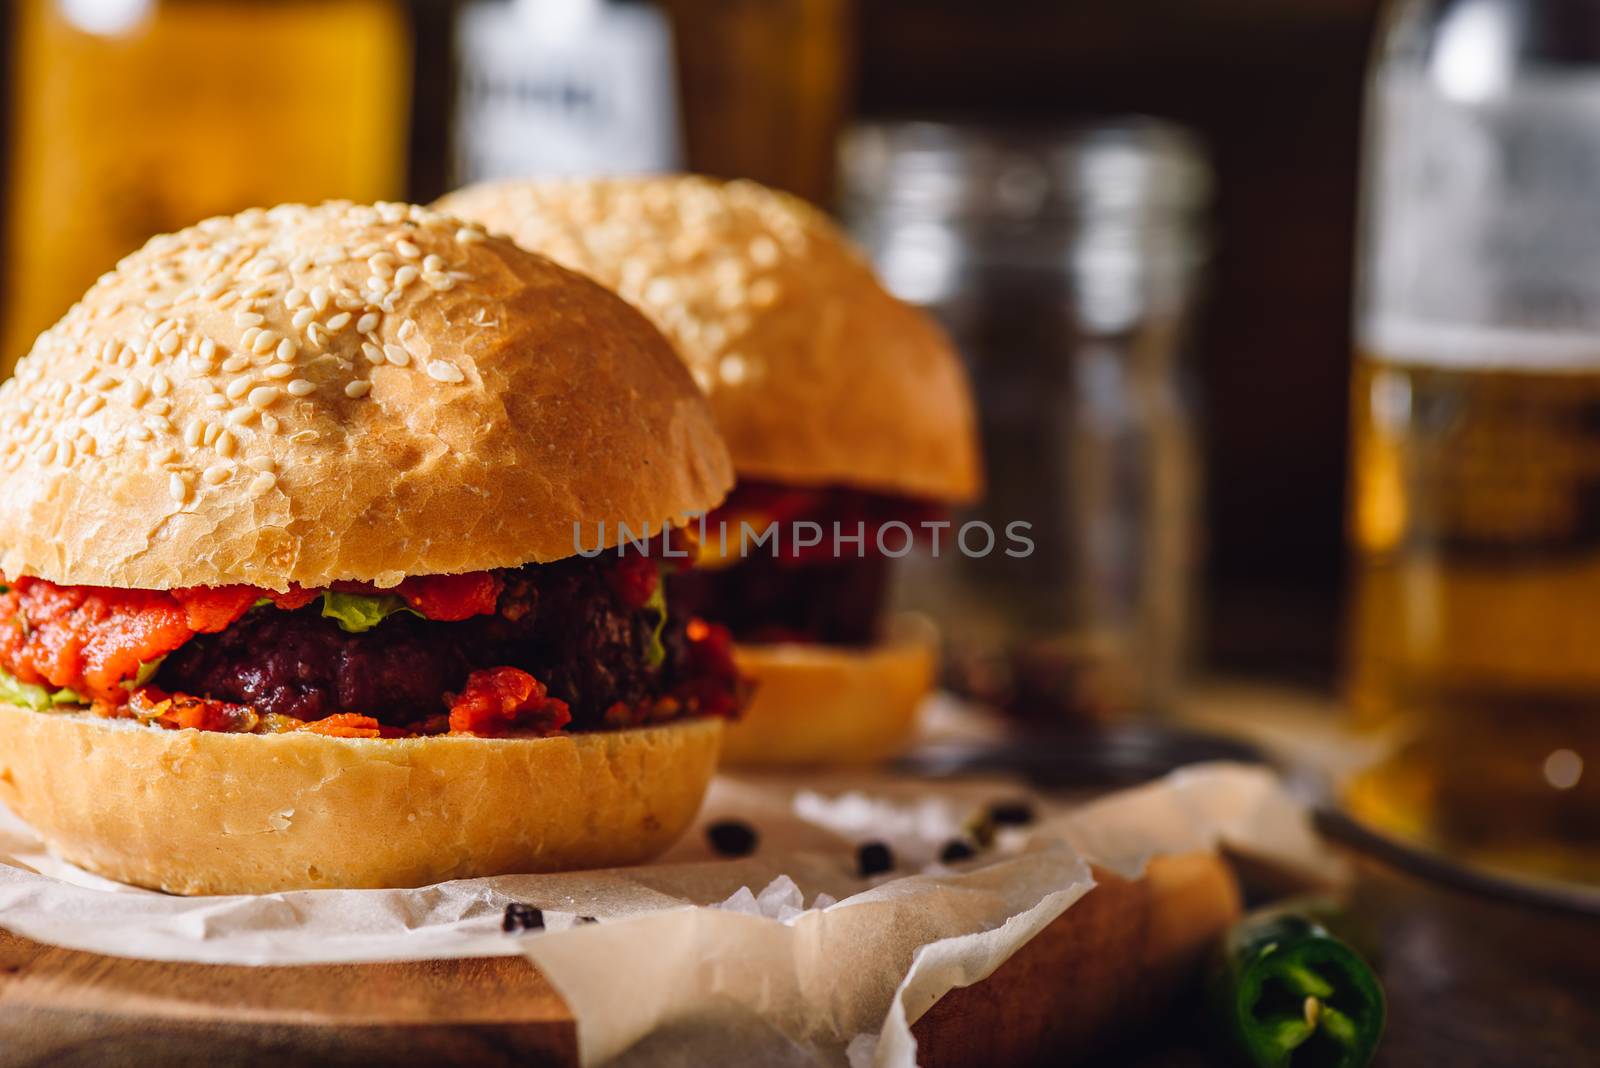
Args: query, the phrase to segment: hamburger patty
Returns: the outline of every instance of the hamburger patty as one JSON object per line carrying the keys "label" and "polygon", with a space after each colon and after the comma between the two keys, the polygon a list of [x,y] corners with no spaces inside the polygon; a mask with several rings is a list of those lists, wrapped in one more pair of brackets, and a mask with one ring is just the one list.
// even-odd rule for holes
{"label": "hamburger patty", "polygon": [[166,659],[154,680],[161,688],[254,706],[258,711],[309,719],[353,711],[398,727],[446,712],[446,694],[459,691],[472,669],[515,666],[531,674],[571,708],[574,729],[601,727],[606,709],[619,702],[632,707],[645,704],[687,678],[692,669],[682,618],[669,618],[661,637],[666,656],[658,671],[647,658],[657,619],[655,609],[631,605],[611,579],[618,560],[609,555],[592,560],[577,558],[502,572],[505,583],[496,614],[454,622],[433,622],[408,614],[394,615],[365,633],[348,633],[320,614],[320,602],[291,612],[265,606],[252,610],[222,633],[196,636]]}
{"label": "hamburger patty", "polygon": [[693,569],[667,577],[667,591],[672,603],[691,613],[727,625],[736,640],[753,643],[799,641],[839,645],[866,645],[876,642],[887,589],[890,560],[878,555],[798,562],[755,554],[718,571]]}

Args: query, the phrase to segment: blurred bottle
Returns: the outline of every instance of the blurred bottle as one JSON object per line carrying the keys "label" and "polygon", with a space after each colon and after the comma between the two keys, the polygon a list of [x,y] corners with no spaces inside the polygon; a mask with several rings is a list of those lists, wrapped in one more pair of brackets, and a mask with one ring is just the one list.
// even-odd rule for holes
{"label": "blurred bottle", "polygon": [[832,202],[836,177],[836,148],[849,105],[855,62],[855,0],[661,0],[674,25],[689,169],[718,176],[750,178],[824,204]]}
{"label": "blurred bottle", "polygon": [[678,169],[682,166],[671,28],[654,4],[613,0],[468,0],[459,7],[457,26],[458,85],[454,133],[455,178],[459,184],[499,177],[641,173]]}
{"label": "blurred bottle", "polygon": [[862,127],[851,135],[844,154],[844,215],[894,292],[939,316],[969,363],[979,402],[988,486],[985,500],[954,522],[985,521],[1001,536],[1013,522],[1031,523],[1032,555],[1017,559],[1000,552],[971,557],[954,550],[903,569],[902,603],[933,614],[945,635],[952,686],[1021,715],[1060,721],[1090,720],[1165,707],[1173,698],[1189,650],[1190,598],[1196,555],[1197,460],[1182,354],[1205,247],[1199,219],[1209,191],[1209,170],[1186,134],[1162,123],[1135,121],[1072,130],[1019,132],[919,123]]}
{"label": "blurred bottle", "polygon": [[14,0],[12,10],[4,227],[6,258],[0,314],[0,374],[28,349],[35,335],[60,316],[95,278],[153,234],[252,205],[342,197],[365,200],[400,197],[405,190],[410,44],[404,0]]}
{"label": "blurred bottle", "polygon": [[1600,543],[1600,126],[1600,10],[1586,0],[1410,0],[1393,6],[1380,38],[1371,79],[1353,412],[1352,537],[1355,571],[1348,691],[1359,723],[1392,731],[1399,745],[1392,759],[1354,783],[1348,800],[1359,816],[1482,863],[1600,882]]}

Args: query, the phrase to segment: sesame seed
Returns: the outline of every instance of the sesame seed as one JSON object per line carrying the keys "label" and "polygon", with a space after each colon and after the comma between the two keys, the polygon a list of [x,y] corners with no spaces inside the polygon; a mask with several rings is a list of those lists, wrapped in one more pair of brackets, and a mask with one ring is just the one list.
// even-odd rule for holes
{"label": "sesame seed", "polygon": [[357,331],[363,334],[371,333],[378,327],[380,320],[380,316],[376,313],[368,312],[359,319],[356,326]]}
{"label": "sesame seed", "polygon": [[235,453],[238,443],[236,436],[230,430],[222,430],[215,439],[214,447],[217,453],[224,458],[231,458]]}
{"label": "sesame seed", "polygon": [[180,504],[184,503],[188,500],[190,493],[190,485],[181,475],[174,473],[169,478],[169,493],[174,500]]}
{"label": "sesame seed", "polygon": [[280,340],[279,335],[271,331],[266,331],[259,334],[249,347],[255,354],[262,354],[272,349]]}
{"label": "sesame seed", "polygon": [[235,325],[242,328],[255,326],[259,326],[265,322],[265,316],[255,312],[241,311],[234,315],[233,320]]}
{"label": "sesame seed", "polygon": [[447,291],[454,288],[456,281],[448,275],[439,273],[428,273],[423,276],[425,282],[433,289],[440,292]]}
{"label": "sesame seed", "polygon": [[289,382],[286,387],[286,391],[293,397],[303,397],[308,395],[315,391],[315,385],[310,381],[303,379],[294,379]]}
{"label": "sesame seed", "polygon": [[278,401],[282,395],[282,390],[274,386],[260,386],[250,391],[247,400],[251,407],[258,409],[268,408]]}
{"label": "sesame seed", "polygon": [[265,472],[256,476],[249,485],[249,492],[253,495],[258,496],[270,491],[276,486],[277,478],[273,473]]}
{"label": "sesame seed", "polygon": [[205,469],[201,476],[203,481],[210,485],[219,485],[224,482],[231,476],[234,467],[230,464],[216,464]]}
{"label": "sesame seed", "polygon": [[310,291],[309,298],[314,309],[319,313],[325,310],[329,302],[330,298],[328,290],[322,286],[316,286]]}
{"label": "sesame seed", "polygon": [[265,377],[272,379],[279,379],[287,377],[295,373],[295,368],[292,364],[286,363],[275,363],[267,368],[264,373]]}
{"label": "sesame seed", "polygon": [[163,466],[175,462],[178,457],[178,450],[172,446],[168,446],[155,452],[152,457],[155,463],[159,466]]}
{"label": "sesame seed", "polygon": [[233,409],[227,416],[225,421],[228,426],[235,427],[247,424],[255,419],[257,413],[255,409],[247,407]]}
{"label": "sesame seed", "polygon": [[420,274],[416,267],[408,264],[396,271],[394,275],[394,284],[398,287],[404,288],[416,281]]}
{"label": "sesame seed", "polygon": [[267,472],[275,470],[276,465],[274,460],[270,456],[262,455],[257,455],[249,457],[245,461],[245,465],[258,472]]}
{"label": "sesame seed", "polygon": [[197,354],[202,360],[209,363],[214,360],[216,353],[217,346],[214,340],[210,338],[206,338],[200,342]]}
{"label": "sesame seed", "polygon": [[361,347],[363,353],[370,362],[376,364],[382,364],[385,360],[384,351],[377,345],[371,342],[363,342]]}
{"label": "sesame seed", "polygon": [[459,243],[468,244],[483,241],[486,235],[481,231],[477,229],[469,227],[460,227],[455,234],[455,238]]}
{"label": "sesame seed", "polygon": [[245,330],[241,336],[240,341],[240,347],[243,349],[250,349],[262,332],[261,328],[257,327],[252,327]]}
{"label": "sesame seed", "polygon": [[75,415],[81,419],[93,414],[104,405],[104,399],[98,395],[91,395],[83,400],[76,408]]}
{"label": "sesame seed", "polygon": [[284,305],[288,308],[296,308],[306,303],[307,299],[307,295],[301,288],[296,287],[291,289],[285,294],[284,301]]}
{"label": "sesame seed", "polygon": [[369,270],[376,276],[387,277],[393,274],[395,266],[393,256],[386,253],[379,253],[369,258],[367,262]]}
{"label": "sesame seed", "polygon": [[408,366],[411,360],[410,354],[403,348],[397,344],[389,343],[383,346],[383,353],[389,362],[400,367]]}
{"label": "sesame seed", "polygon": [[228,279],[223,276],[214,276],[201,286],[196,294],[203,300],[210,301],[215,299],[227,285]]}
{"label": "sesame seed", "polygon": [[408,340],[417,330],[415,321],[407,318],[401,325],[396,334],[402,342]]}
{"label": "sesame seed", "polygon": [[219,394],[214,394],[205,398],[204,402],[207,407],[216,410],[220,410],[228,405],[225,397]]}
{"label": "sesame seed", "polygon": [[443,258],[435,254],[426,257],[423,262],[423,270],[430,272],[438,272],[443,270],[444,264]]}
{"label": "sesame seed", "polygon": [[202,438],[202,443],[207,446],[211,446],[218,440],[223,429],[219,424],[213,423],[206,423]]}
{"label": "sesame seed", "polygon": [[185,426],[183,434],[183,440],[188,447],[195,448],[201,444],[204,428],[199,418],[191,418]]}
{"label": "sesame seed", "polygon": [[285,337],[278,343],[275,353],[276,357],[279,361],[286,362],[292,360],[298,352],[298,344],[291,338]]}
{"label": "sesame seed", "polygon": [[129,406],[136,409],[141,407],[149,397],[149,390],[142,382],[135,378],[130,377],[124,388],[125,399]]}
{"label": "sesame seed", "polygon": [[297,311],[292,318],[291,321],[295,329],[302,329],[313,320],[316,314],[315,310],[309,307],[304,307]]}
{"label": "sesame seed", "polygon": [[342,312],[327,320],[324,329],[330,332],[337,332],[341,330],[350,323],[353,317],[350,312]]}
{"label": "sesame seed", "polygon": [[279,421],[272,415],[264,412],[261,417],[263,430],[269,434],[276,434],[279,429]]}
{"label": "sesame seed", "polygon": [[464,380],[464,375],[458,368],[444,361],[434,360],[428,363],[427,372],[430,377],[437,381],[445,383],[458,383]]}
{"label": "sesame seed", "polygon": [[171,386],[170,382],[166,375],[158,371],[152,377],[150,383],[151,392],[158,397],[164,397],[170,392]]}
{"label": "sesame seed", "polygon": [[250,366],[250,358],[244,355],[240,354],[229,357],[220,367],[226,373],[233,374],[243,370]]}
{"label": "sesame seed", "polygon": [[348,383],[345,387],[344,392],[346,396],[353,399],[357,399],[366,396],[370,391],[372,387],[371,382],[363,380],[356,380]]}
{"label": "sesame seed", "polygon": [[413,259],[418,258],[421,254],[421,250],[417,245],[407,239],[402,239],[396,242],[395,247],[396,252],[402,257],[408,259]]}
{"label": "sesame seed", "polygon": [[247,377],[238,377],[229,382],[225,389],[225,393],[228,399],[237,400],[244,396],[254,385],[253,380]]}

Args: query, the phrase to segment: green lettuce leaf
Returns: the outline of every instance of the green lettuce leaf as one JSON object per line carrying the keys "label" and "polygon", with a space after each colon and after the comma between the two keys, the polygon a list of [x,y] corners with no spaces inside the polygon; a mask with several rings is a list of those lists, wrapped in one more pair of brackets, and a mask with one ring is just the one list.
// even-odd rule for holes
{"label": "green lettuce leaf", "polygon": [[3,669],[0,669],[0,701],[40,711],[48,711],[57,706],[86,704],[83,698],[71,689],[61,689],[53,692],[41,686],[22,682]]}
{"label": "green lettuce leaf", "polygon": [[664,590],[665,583],[659,580],[650,598],[643,607],[656,611],[657,618],[646,653],[647,662],[651,668],[658,668],[664,663],[666,656],[662,636],[667,618],[667,607]]}
{"label": "green lettuce leaf", "polygon": [[130,680],[125,680],[120,684],[126,689],[131,691],[147,684],[156,674],[166,657],[162,656],[150,661],[140,662],[135,677]]}
{"label": "green lettuce leaf", "polygon": [[351,633],[362,633],[376,626],[392,615],[403,612],[421,615],[408,606],[401,597],[392,595],[377,596],[326,591],[323,595],[322,617],[334,619],[343,631]]}

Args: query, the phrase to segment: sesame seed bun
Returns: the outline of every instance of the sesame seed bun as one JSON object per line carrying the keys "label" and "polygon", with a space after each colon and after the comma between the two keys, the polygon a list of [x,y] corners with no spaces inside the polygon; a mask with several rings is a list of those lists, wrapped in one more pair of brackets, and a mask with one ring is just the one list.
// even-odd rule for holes
{"label": "sesame seed bun", "polygon": [[404,739],[344,739],[299,732],[262,736],[154,728],[84,713],[41,713],[0,704],[0,799],[32,825],[58,855],[89,870],[125,882],[182,894],[260,893],[309,888],[418,886],[460,877],[614,866],[645,861],[668,847],[691,823],[716,765],[723,721],[705,718],[632,730],[569,734],[533,739],[488,739],[453,736]]}
{"label": "sesame seed bun", "polygon": [[590,181],[504,182],[472,186],[446,196],[437,204],[605,283],[642,310],[671,338],[698,383],[706,390],[740,476],[793,483],[844,485],[935,500],[964,501],[978,494],[981,478],[972,399],[963,369],[947,338],[926,315],[888,294],[862,257],[822,213],[794,197],[745,181],[723,183],[694,175]]}
{"label": "sesame seed bun", "polygon": [[936,663],[934,648],[927,642],[905,640],[859,649],[800,644],[736,645],[734,660],[755,685],[754,695],[740,719],[728,726],[722,761],[727,766],[763,767],[873,764],[894,757],[904,750],[914,734],[918,709],[933,685]]}
{"label": "sesame seed bun", "polygon": [[651,528],[717,504],[733,480],[731,467],[704,400],[660,334],[630,306],[596,284],[471,226],[414,206],[334,204],[249,211],[155,238],[108,273],[35,346],[0,392],[0,572],[67,583],[146,588],[245,583],[276,590],[356,579],[391,586],[407,575],[453,573],[557,560],[575,553],[575,522],[591,547],[601,520],[613,545],[619,522]]}

